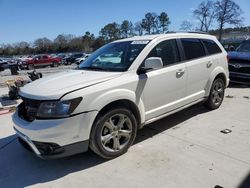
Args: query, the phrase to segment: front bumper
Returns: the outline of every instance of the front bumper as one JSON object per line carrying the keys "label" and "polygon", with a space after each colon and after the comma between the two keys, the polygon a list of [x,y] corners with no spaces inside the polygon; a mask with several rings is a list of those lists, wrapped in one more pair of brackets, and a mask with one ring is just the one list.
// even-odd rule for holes
{"label": "front bumper", "polygon": [[31,122],[25,120],[18,116],[18,109],[12,117],[14,124],[14,128],[17,134],[21,140],[22,144],[26,144],[35,154],[41,158],[47,159],[52,158],[57,158],[64,157],[84,152],[88,150],[88,142],[91,128],[95,117],[97,113],[96,111],[80,114],[72,117],[60,119],[40,120],[35,120]]}
{"label": "front bumper", "polygon": [[89,141],[88,140],[64,146],[60,146],[56,144],[52,143],[45,143],[33,141],[28,137],[15,129],[16,132],[19,137],[19,141],[22,146],[23,144],[23,147],[33,152],[39,157],[43,159],[54,159],[61,158],[73,155],[84,152],[88,150]]}

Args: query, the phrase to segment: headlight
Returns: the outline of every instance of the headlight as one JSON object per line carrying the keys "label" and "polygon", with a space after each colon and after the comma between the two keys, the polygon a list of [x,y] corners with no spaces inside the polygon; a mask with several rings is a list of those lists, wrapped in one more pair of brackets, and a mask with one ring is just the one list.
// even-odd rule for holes
{"label": "headlight", "polygon": [[39,118],[57,118],[68,117],[75,109],[80,103],[82,99],[82,97],[81,97],[70,100],[64,101],[50,101],[42,102],[39,107],[38,109],[37,116]]}

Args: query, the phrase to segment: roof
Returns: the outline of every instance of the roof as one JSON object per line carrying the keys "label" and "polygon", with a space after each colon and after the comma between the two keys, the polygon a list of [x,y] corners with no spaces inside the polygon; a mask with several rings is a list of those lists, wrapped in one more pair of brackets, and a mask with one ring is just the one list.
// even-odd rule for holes
{"label": "roof", "polygon": [[174,37],[192,37],[205,38],[214,39],[215,37],[215,36],[207,34],[208,33],[191,32],[177,32],[175,33],[170,33],[162,34],[150,35],[136,36],[128,38],[122,39],[115,41],[116,42],[134,41],[137,40],[152,40],[157,38]]}

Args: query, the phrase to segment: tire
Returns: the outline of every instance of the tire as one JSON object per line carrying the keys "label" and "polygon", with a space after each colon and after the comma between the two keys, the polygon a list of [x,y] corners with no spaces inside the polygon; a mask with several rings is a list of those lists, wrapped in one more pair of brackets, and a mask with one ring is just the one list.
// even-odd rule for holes
{"label": "tire", "polygon": [[58,63],[54,62],[52,62],[52,67],[58,67]]}
{"label": "tire", "polygon": [[102,115],[99,115],[93,125],[90,138],[90,148],[98,155],[103,158],[108,159],[112,159],[117,157],[127,152],[128,148],[132,145],[136,136],[137,130],[137,122],[132,112],[125,108],[115,108],[117,109],[112,109]]}
{"label": "tire", "polygon": [[34,70],[34,65],[33,64],[29,64],[28,66],[28,70]]}
{"label": "tire", "polygon": [[220,78],[216,78],[218,79],[215,79],[211,87],[209,96],[206,102],[205,101],[205,106],[210,109],[213,110],[219,108],[223,101],[224,97],[225,87],[225,82]]}

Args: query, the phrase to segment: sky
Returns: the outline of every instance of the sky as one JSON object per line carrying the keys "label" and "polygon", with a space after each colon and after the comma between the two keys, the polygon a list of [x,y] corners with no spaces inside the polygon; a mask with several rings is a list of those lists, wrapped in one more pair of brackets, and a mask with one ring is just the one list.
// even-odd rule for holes
{"label": "sky", "polygon": [[[183,20],[188,20],[195,23],[192,13],[202,0],[121,0],[67,0],[0,0],[0,44],[14,43],[22,41],[31,42],[38,38],[45,37],[53,40],[58,34],[72,34],[76,36],[81,36],[87,31],[98,35],[101,28],[107,24],[115,21],[119,23],[126,19],[132,21],[133,23],[141,20],[147,12],[154,12],[159,14],[163,11],[168,13],[171,23],[169,29],[173,31],[178,31]],[[243,10],[244,24],[250,26],[250,0],[235,0]]]}

